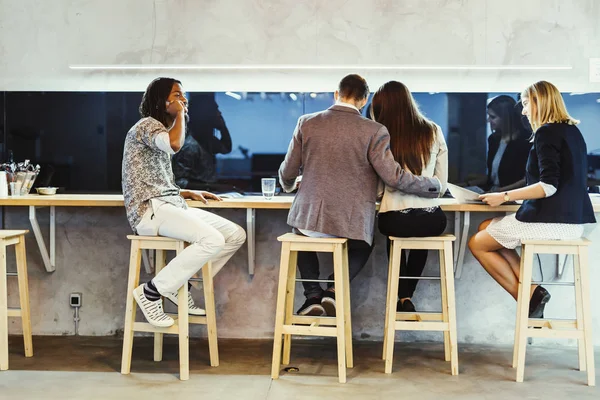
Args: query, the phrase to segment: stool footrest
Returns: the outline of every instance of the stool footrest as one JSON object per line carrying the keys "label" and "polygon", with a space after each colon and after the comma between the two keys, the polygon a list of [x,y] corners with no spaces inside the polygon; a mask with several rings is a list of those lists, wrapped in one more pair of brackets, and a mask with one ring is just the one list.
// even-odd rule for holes
{"label": "stool footrest", "polygon": [[545,328],[554,329],[558,330],[565,329],[577,329],[577,321],[568,319],[528,319],[528,327]]}
{"label": "stool footrest", "polygon": [[443,313],[427,312],[414,313],[404,312],[396,312],[396,321],[421,321],[442,322],[443,320]]}
{"label": "stool footrest", "polygon": [[584,334],[583,330],[546,329],[539,329],[529,328],[525,331],[527,332],[527,337],[537,337],[554,338],[577,339],[584,339]]}
{"label": "stool footrest", "polygon": [[309,326],[287,325],[283,325],[283,330],[281,331],[285,334],[289,334],[311,336],[316,336],[337,337],[337,327],[313,327]]}
{"label": "stool footrest", "polygon": [[20,308],[8,308],[7,313],[8,317],[20,317],[22,316],[22,312]]}
{"label": "stool footrest", "polygon": [[[188,316],[189,320],[189,324],[202,324],[206,325],[207,323],[207,317],[205,316],[198,316],[190,315]],[[165,314],[169,316],[176,320],[177,324],[178,314],[168,313]]]}
{"label": "stool footrest", "polygon": [[290,319],[292,324],[310,325],[316,323],[322,326],[337,326],[335,317],[325,317],[305,316],[301,316],[295,315]]}
{"label": "stool footrest", "polygon": [[154,333],[173,334],[179,334],[179,328],[177,322],[170,327],[164,328],[154,326],[149,323],[145,322],[134,322],[133,327],[133,331]]}
{"label": "stool footrest", "polygon": [[449,323],[445,322],[434,322],[400,321],[396,321],[394,325],[395,330],[406,331],[450,331]]}
{"label": "stool footrest", "polygon": [[526,331],[528,337],[566,338],[572,338],[579,339],[583,338],[583,329],[578,329],[576,320],[560,319],[528,319],[528,327]]}

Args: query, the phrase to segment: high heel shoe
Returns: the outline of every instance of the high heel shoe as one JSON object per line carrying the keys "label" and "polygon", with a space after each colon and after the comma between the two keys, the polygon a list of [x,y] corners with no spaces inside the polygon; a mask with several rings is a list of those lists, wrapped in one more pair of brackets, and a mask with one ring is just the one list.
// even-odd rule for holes
{"label": "high heel shoe", "polygon": [[416,312],[414,304],[412,303],[410,299],[407,299],[403,301],[402,300],[398,300],[397,305],[397,312]]}
{"label": "high heel shoe", "polygon": [[530,300],[529,307],[529,318],[543,318],[545,306],[551,298],[550,293],[546,289],[541,286],[537,286]]}

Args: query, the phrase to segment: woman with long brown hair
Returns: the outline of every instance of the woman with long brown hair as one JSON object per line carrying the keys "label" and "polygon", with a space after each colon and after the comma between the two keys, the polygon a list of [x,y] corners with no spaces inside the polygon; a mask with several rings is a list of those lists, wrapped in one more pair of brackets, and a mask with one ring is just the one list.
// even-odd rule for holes
{"label": "woman with long brown hair", "polygon": [[[396,161],[405,169],[414,174],[429,177],[437,177],[441,184],[440,194],[446,192],[448,173],[448,151],[441,128],[422,114],[407,87],[400,82],[390,81],[381,86],[372,99],[371,118],[387,127],[390,135],[390,147]],[[386,187],[381,204],[379,216],[379,229],[385,236],[406,237],[416,237],[437,236],[444,232],[447,221],[444,213],[439,206],[439,200],[423,198],[405,193]],[[401,256],[401,276],[418,277],[422,274],[427,258],[427,250],[411,250],[407,260],[405,250]],[[399,285],[397,312],[415,312],[415,307],[411,300],[418,281],[402,279]],[[390,243],[388,238],[388,257]]]}

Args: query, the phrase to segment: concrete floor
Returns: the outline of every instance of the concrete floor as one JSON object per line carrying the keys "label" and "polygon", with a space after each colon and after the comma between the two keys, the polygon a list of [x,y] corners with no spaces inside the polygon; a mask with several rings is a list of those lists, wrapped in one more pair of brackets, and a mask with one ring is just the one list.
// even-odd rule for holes
{"label": "concrete floor", "polygon": [[[348,371],[348,383],[338,384],[335,344],[332,340],[314,341],[295,340],[292,347],[292,365],[301,370],[294,373],[283,372],[279,380],[270,381],[271,341],[219,340],[221,365],[215,368],[208,366],[207,344],[205,340],[193,339],[190,346],[190,380],[184,383],[178,380],[177,342],[172,338],[165,338],[164,362],[152,362],[152,339],[148,338],[135,338],[131,376],[120,375],[121,339],[112,337],[34,337],[34,358],[24,358],[21,337],[10,337],[10,371],[0,372],[0,399],[169,399],[234,399],[238,400],[269,399],[397,399],[401,398],[430,399],[578,399],[600,399],[600,388],[586,386],[586,374],[577,370],[577,352],[575,348],[545,348],[528,346],[525,382],[521,384],[514,383],[515,372],[510,366],[513,348],[470,345],[460,345],[460,376],[450,376],[449,363],[444,362],[441,343],[397,343],[392,375],[383,374],[384,364],[380,359],[381,342],[355,342],[355,368]],[[600,385],[600,368],[596,369],[597,380]],[[596,360],[600,359],[600,352],[596,352]]]}

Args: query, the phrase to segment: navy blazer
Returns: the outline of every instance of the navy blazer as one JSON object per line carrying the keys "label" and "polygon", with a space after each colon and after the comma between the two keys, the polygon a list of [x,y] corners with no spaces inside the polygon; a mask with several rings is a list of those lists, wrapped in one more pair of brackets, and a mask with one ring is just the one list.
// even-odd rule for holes
{"label": "navy blazer", "polygon": [[558,189],[554,195],[546,198],[524,201],[515,216],[519,221],[532,222],[579,224],[596,222],[591,202],[587,190],[587,150],[585,142],[579,130],[576,126],[563,123],[550,123],[542,126],[535,132],[534,145],[529,154],[526,171],[526,179],[528,185],[541,182],[553,185]]}
{"label": "navy blazer", "polygon": [[[531,147],[531,144],[525,132],[519,132],[518,137],[508,142],[506,149],[501,159],[498,170],[499,186],[502,187],[512,184],[524,178],[528,158]],[[493,185],[491,176],[492,170],[492,165],[500,144],[501,138],[501,133],[494,133],[488,137],[488,153],[487,158],[488,180],[486,187],[488,191]]]}

